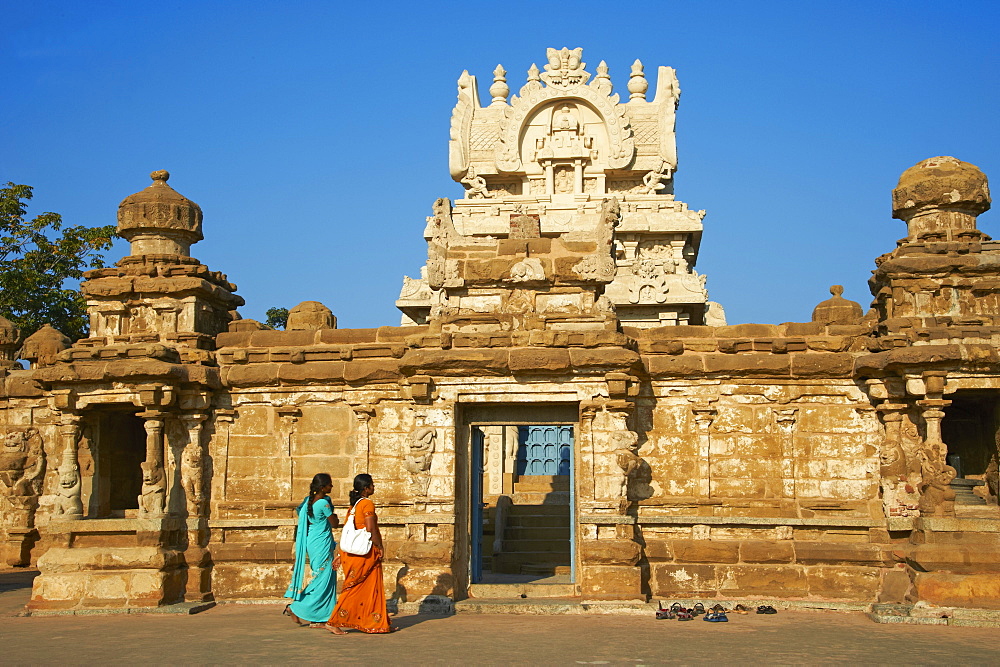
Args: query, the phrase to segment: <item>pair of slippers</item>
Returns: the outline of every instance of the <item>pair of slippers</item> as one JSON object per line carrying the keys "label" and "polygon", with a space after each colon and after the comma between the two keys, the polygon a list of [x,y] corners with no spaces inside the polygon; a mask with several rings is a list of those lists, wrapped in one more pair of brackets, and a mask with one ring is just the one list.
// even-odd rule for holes
{"label": "pair of slippers", "polygon": [[773,606],[767,605],[762,605],[757,607],[756,612],[758,614],[766,614],[770,615],[773,614],[777,614],[777,610]]}
{"label": "pair of slippers", "polygon": [[716,611],[713,609],[704,616],[703,620],[707,622],[728,622],[728,618],[725,611]]}

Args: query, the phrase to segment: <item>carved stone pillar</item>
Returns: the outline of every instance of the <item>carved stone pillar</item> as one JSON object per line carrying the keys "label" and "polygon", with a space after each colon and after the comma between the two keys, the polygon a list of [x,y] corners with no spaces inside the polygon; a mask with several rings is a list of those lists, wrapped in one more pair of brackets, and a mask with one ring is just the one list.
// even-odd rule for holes
{"label": "carved stone pillar", "polygon": [[597,404],[583,403],[580,407],[579,457],[576,462],[579,466],[577,484],[581,501],[594,501],[596,494],[596,484],[594,464],[595,458],[594,429],[594,421],[598,408]]}
{"label": "carved stone pillar", "polygon": [[717,408],[705,403],[692,405],[698,438],[698,453],[699,465],[698,494],[705,497],[711,497],[711,426],[717,414]]}
{"label": "carved stone pillar", "polygon": [[[235,419],[236,411],[232,409],[216,409],[213,416],[214,432],[209,444],[209,456],[211,460],[210,501],[215,505],[224,500],[226,496],[226,482],[228,475],[228,455],[230,432],[231,427]],[[212,516],[212,511],[209,507],[206,512],[206,516]]]}
{"label": "carved stone pillar", "polygon": [[163,462],[163,446],[164,414],[155,410],[139,414],[144,418],[144,428],[146,432],[146,460],[141,464],[142,472],[142,492],[139,498],[139,516],[146,518],[162,517],[165,513],[166,489],[166,478]]}
{"label": "carved stone pillar", "polygon": [[54,513],[68,519],[80,519],[83,515],[82,492],[82,483],[77,456],[77,442],[79,435],[80,417],[77,413],[63,412],[60,418],[60,425],[59,430],[63,448],[62,460],[58,470],[59,474],[59,486],[57,492],[57,499]]}
{"label": "carved stone pillar", "polygon": [[367,472],[370,467],[370,432],[369,423],[375,413],[375,407],[367,404],[352,406],[355,417],[358,421],[358,428],[356,440],[356,455],[359,464],[363,463],[364,471]]}
{"label": "carved stone pillar", "polygon": [[292,456],[294,449],[294,440],[297,422],[301,414],[301,409],[297,406],[282,405],[276,408],[278,437],[283,445],[284,456],[279,473],[283,487],[281,491],[284,495],[286,500],[295,500],[296,493],[293,488],[294,483],[293,478],[294,473]]}
{"label": "carved stone pillar", "polygon": [[952,401],[931,398],[916,402],[922,409],[921,415],[925,425],[924,442],[920,453],[922,461],[921,466],[920,499],[919,504],[921,515],[946,516],[954,516],[954,504],[955,492],[949,487],[957,474],[956,470],[946,463],[947,448],[941,437],[941,423],[945,415],[943,408],[949,405]]}
{"label": "carved stone pillar", "polygon": [[797,497],[796,481],[797,477],[795,449],[794,444],[794,433],[797,421],[798,408],[781,408],[774,411],[775,419],[779,434],[782,439],[782,447],[783,457],[787,463],[787,467],[783,471],[783,493],[786,497],[793,498]]}

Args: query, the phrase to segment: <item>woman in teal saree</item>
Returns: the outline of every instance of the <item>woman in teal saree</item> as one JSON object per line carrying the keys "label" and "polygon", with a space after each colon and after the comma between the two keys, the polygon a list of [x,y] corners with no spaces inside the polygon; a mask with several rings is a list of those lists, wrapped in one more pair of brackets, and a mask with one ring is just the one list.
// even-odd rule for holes
{"label": "woman in teal saree", "polygon": [[[285,594],[285,598],[292,598],[293,602],[286,606],[283,613],[290,616],[298,625],[315,624],[318,628],[329,619],[336,602],[336,573],[339,566],[339,557],[334,558],[336,544],[333,538],[331,529],[337,525],[337,518],[328,495],[332,489],[332,478],[324,472],[314,476],[310,486],[310,492],[297,509],[298,521],[295,538],[295,559],[291,583]],[[307,561],[312,576],[308,584],[302,587]]]}

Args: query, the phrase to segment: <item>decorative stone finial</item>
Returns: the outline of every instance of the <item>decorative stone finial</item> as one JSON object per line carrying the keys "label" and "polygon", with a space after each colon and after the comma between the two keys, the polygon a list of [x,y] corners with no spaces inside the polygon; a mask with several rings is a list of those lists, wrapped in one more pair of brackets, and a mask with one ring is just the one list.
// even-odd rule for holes
{"label": "decorative stone finial", "polygon": [[157,170],[150,173],[153,183],[143,190],[124,199],[118,207],[118,233],[131,242],[131,255],[163,254],[189,256],[190,245],[204,238],[201,229],[203,215],[199,206],[178,193],[166,183],[171,175],[165,170]]}
{"label": "decorative stone finial", "polygon": [[510,91],[509,87],[506,82],[506,71],[499,63],[494,71],[494,81],[489,90],[492,97],[492,105],[502,104],[506,104],[506,99]]}
{"label": "decorative stone finial", "polygon": [[602,60],[597,67],[595,77],[591,85],[602,92],[602,94],[609,95],[611,94],[613,87],[610,77],[608,66],[604,60]]}
{"label": "decorative stone finial", "polygon": [[834,285],[829,288],[832,297],[822,302],[815,307],[812,316],[812,321],[827,324],[859,324],[864,314],[861,306],[856,302],[845,299],[842,296],[844,289],[842,285]]}
{"label": "decorative stone finial", "polygon": [[644,78],[643,66],[640,60],[636,59],[631,67],[630,78],[627,87],[630,93],[630,100],[638,100],[645,101],[648,88],[648,81]]}
{"label": "decorative stone finial", "polygon": [[911,241],[924,240],[950,241],[955,240],[980,240],[984,235],[976,229],[976,216],[990,209],[991,200],[986,176],[978,167],[949,156],[940,156],[925,160],[904,171],[892,194],[894,218],[904,220],[908,226],[908,236]]}

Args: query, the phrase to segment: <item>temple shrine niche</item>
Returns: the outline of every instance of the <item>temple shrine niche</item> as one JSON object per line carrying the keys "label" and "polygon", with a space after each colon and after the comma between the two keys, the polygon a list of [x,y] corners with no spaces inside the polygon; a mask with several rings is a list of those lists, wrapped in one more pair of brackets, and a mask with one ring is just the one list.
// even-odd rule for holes
{"label": "temple shrine niche", "polygon": [[[465,188],[465,196],[454,202],[452,214],[456,233],[469,238],[507,238],[513,218],[527,214],[538,218],[541,238],[588,238],[605,199],[616,198],[622,211],[615,235],[616,276],[603,290],[621,321],[631,326],[726,324],[721,306],[708,300],[705,277],[694,270],[701,242],[703,211],[693,211],[674,197],[674,174],[677,168],[675,117],[681,91],[673,68],[659,67],[655,96],[647,100],[648,84],[641,61],[634,61],[627,84],[628,99],[623,101],[614,93],[608,66],[602,60],[593,76],[582,61],[582,49],[549,49],[543,71],[533,64],[519,93],[511,96],[504,68],[498,65],[490,89],[491,103],[481,106],[477,78],[464,71],[458,82],[458,101],[452,115],[449,161],[451,176]],[[403,312],[402,325],[426,323],[438,296],[423,278],[405,278],[397,305]]]}

